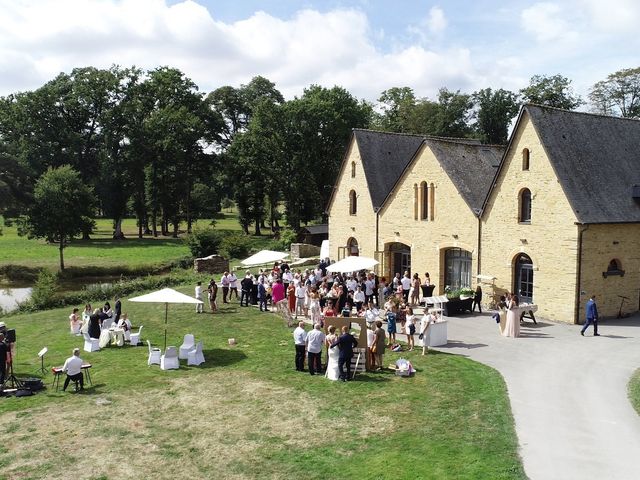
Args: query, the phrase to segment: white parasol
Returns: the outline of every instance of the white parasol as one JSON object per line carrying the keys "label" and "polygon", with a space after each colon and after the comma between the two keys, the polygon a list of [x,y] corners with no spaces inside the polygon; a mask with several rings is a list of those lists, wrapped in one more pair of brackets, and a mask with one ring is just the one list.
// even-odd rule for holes
{"label": "white parasol", "polygon": [[353,272],[363,270],[367,270],[378,264],[379,262],[373,258],[360,256],[349,256],[327,267],[327,271],[332,272]]}
{"label": "white parasol", "polygon": [[165,303],[165,323],[164,348],[166,351],[167,334],[168,304],[202,304],[203,302],[194,298],[179,292],[170,288],[164,288],[164,289],[140,296],[128,299],[133,302],[150,303]]}
{"label": "white parasol", "polygon": [[252,266],[263,265],[276,262],[282,260],[288,256],[289,254],[285,252],[280,252],[268,250],[263,250],[241,261],[242,266]]}

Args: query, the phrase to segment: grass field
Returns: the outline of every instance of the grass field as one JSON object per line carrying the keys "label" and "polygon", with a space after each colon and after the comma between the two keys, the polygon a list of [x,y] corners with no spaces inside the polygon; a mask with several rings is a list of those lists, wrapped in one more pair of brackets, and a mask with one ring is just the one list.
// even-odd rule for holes
{"label": "grass field", "polygon": [[[436,353],[423,357],[414,352],[404,352],[419,371],[413,378],[399,378],[389,372],[364,374],[351,383],[333,382],[294,371],[292,331],[278,317],[234,304],[222,307],[222,313],[196,315],[191,306],[171,305],[169,309],[168,344],[180,346],[183,333],[194,333],[197,339],[204,339],[206,363],[198,368],[183,365],[176,371],[160,371],[157,366],[146,367],[147,347],[110,347],[99,352],[82,352],[82,359],[91,362],[94,385],[83,394],[55,392],[49,388],[33,397],[0,399],[0,421],[5,440],[0,448],[0,478],[142,478],[285,479],[294,478],[323,479],[341,478],[402,479],[408,478],[497,479],[525,479],[517,450],[517,441],[503,379],[492,369],[457,356]],[[84,343],[68,333],[68,310],[56,310],[12,317],[9,325],[18,332],[16,369],[19,376],[31,375],[38,367],[37,351],[48,345],[47,365],[61,365],[73,347]],[[132,303],[124,300],[122,310],[129,313],[135,325],[144,324],[142,337],[161,347],[164,331],[164,306]],[[393,363],[401,354],[386,354],[385,364]],[[228,346],[227,338],[237,338],[238,346]],[[179,290],[192,295],[192,285]]]}
{"label": "grass field", "polygon": [[[123,230],[127,238],[123,241],[112,240],[112,221],[108,219],[98,219],[96,229],[89,241],[75,240],[64,249],[65,267],[70,268],[81,268],[93,266],[109,267],[126,266],[130,268],[165,265],[191,254],[181,238],[161,237],[154,238],[149,235],[142,239],[137,239],[137,227],[134,219],[128,219],[123,222]],[[33,268],[45,267],[54,270],[59,267],[58,245],[48,244],[43,240],[30,240],[25,237],[19,237],[15,226],[4,226],[0,238],[0,266],[10,264]],[[241,231],[235,212],[225,212],[216,221],[216,229],[230,231]],[[206,226],[210,224],[210,220],[201,220],[199,224]]]}

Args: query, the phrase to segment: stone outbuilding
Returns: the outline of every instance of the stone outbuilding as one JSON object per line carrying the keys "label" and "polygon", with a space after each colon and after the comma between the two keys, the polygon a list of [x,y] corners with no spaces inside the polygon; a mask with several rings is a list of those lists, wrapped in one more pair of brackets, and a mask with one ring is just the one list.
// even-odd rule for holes
{"label": "stone outbuilding", "polygon": [[616,316],[620,311],[629,312],[640,310],[640,121],[604,116],[525,104],[521,111],[506,149],[472,141],[354,130],[328,207],[331,254],[334,259],[360,254],[378,258],[378,274],[386,277],[405,270],[430,275],[439,294],[447,287],[474,287],[478,276],[494,279],[493,292],[514,291],[524,301],[539,305],[539,316],[572,323],[584,321],[584,304],[591,293],[597,295],[601,316]]}

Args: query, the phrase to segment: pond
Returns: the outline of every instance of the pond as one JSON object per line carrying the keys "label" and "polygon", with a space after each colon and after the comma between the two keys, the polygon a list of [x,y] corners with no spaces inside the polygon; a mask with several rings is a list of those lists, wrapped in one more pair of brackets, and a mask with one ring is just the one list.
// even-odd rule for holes
{"label": "pond", "polygon": [[18,302],[22,302],[26,300],[30,297],[32,291],[31,287],[19,288],[0,286],[0,307],[2,311],[7,312],[16,309],[18,305]]}

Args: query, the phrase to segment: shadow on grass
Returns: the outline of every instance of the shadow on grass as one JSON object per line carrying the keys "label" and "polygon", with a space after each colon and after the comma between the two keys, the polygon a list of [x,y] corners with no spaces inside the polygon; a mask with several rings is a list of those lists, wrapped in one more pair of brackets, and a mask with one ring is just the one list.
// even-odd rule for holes
{"label": "shadow on grass", "polygon": [[231,365],[245,360],[248,357],[240,350],[214,349],[202,350],[205,358],[205,363],[198,366],[189,366],[193,368],[213,368]]}
{"label": "shadow on grass", "polygon": [[96,239],[88,240],[84,241],[80,240],[74,241],[68,244],[68,246],[80,248],[85,247],[99,247],[100,249],[119,248],[149,246],[161,246],[168,247],[183,243],[183,240],[179,238],[145,238],[141,239],[135,238],[131,238],[124,240],[115,240],[107,238],[98,238]]}

